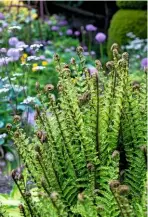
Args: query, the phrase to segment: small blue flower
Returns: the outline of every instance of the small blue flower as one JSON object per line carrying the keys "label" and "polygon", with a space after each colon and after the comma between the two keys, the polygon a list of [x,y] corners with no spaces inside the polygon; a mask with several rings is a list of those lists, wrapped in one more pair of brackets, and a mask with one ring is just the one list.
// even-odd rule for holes
{"label": "small blue flower", "polygon": [[9,40],[9,45],[11,46],[15,46],[18,42],[18,38],[16,37],[11,37]]}
{"label": "small blue flower", "polygon": [[7,52],[7,56],[10,57],[12,57],[13,60],[18,60],[20,56],[20,54],[19,50],[14,48],[10,48]]}

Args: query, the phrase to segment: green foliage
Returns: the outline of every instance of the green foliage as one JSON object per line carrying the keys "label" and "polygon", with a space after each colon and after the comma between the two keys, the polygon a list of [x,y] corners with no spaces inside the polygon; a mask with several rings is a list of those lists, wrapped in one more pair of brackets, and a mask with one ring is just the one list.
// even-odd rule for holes
{"label": "green foliage", "polygon": [[147,1],[121,1],[117,0],[116,3],[119,8],[124,9],[141,9],[146,8],[147,4]]}
{"label": "green foliage", "polygon": [[147,13],[146,11],[138,10],[122,10],[122,9],[118,11],[117,12],[113,17],[111,21],[110,27],[108,33],[108,43],[107,47],[108,51],[108,55],[111,56],[110,48],[113,43],[117,43],[120,45],[124,45],[128,44],[128,37],[125,35],[130,32],[134,33],[137,37],[144,39],[147,38]]}
{"label": "green foliage", "polygon": [[78,64],[73,57],[70,65],[61,63],[58,54],[54,55],[59,75],[59,82],[57,86],[58,92],[58,97],[56,100],[53,94],[54,86],[49,84],[42,88],[38,85],[36,86],[41,106],[35,106],[36,112],[36,127],[33,135],[29,136],[24,131],[19,123],[19,116],[14,116],[15,130],[9,124],[7,126],[25,166],[23,173],[17,170],[12,171],[12,176],[22,196],[22,203],[19,207],[22,216],[27,217],[79,217],[120,217],[133,217],[146,216],[145,202],[146,196],[146,161],[145,157],[146,153],[146,149],[144,145],[146,141],[146,88],[144,82],[141,86],[131,83],[128,73],[128,54],[124,53],[120,56],[114,46],[112,47],[114,59],[106,64],[108,74],[103,71],[100,61],[96,60],[96,65],[98,73],[91,74],[86,67],[82,48],[78,46],[77,51],[80,62]]}

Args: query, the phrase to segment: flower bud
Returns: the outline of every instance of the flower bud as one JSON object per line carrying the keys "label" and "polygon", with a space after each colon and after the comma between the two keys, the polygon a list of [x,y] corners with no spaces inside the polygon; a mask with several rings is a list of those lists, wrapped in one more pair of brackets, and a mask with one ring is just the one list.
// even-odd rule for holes
{"label": "flower bud", "polygon": [[74,65],[76,64],[76,62],[74,58],[72,57],[70,61],[71,64]]}
{"label": "flower bud", "polygon": [[87,169],[90,171],[94,171],[94,165],[92,163],[88,163],[87,165]]}
{"label": "flower bud", "polygon": [[112,69],[114,66],[114,62],[113,61],[109,61],[106,63],[106,67],[109,69]]}
{"label": "flower bud", "polygon": [[111,189],[113,189],[119,187],[120,183],[119,180],[113,180],[109,182],[109,185]]}
{"label": "flower bud", "polygon": [[76,50],[78,54],[80,54],[85,51],[83,49],[81,46],[78,46]]}
{"label": "flower bud", "polygon": [[60,83],[57,85],[58,91],[62,91],[63,89],[63,85]]}
{"label": "flower bud", "polygon": [[21,212],[22,211],[24,210],[24,206],[21,204],[18,206]]}
{"label": "flower bud", "polygon": [[36,85],[36,90],[39,90],[40,89],[40,85],[39,82],[36,82],[35,87]]}
{"label": "flower bud", "polygon": [[115,150],[112,154],[112,158],[120,157],[118,156],[120,155],[119,151]]}
{"label": "flower bud", "polygon": [[114,43],[111,47],[111,51],[114,51],[112,50],[117,49],[118,50],[119,49],[119,45],[116,43]]}
{"label": "flower bud", "polygon": [[41,131],[37,131],[37,133],[36,134],[39,139],[41,139],[43,132]]}
{"label": "flower bud", "polygon": [[14,180],[17,172],[17,171],[15,168],[13,171],[12,169],[11,175]]}
{"label": "flower bud", "polygon": [[68,64],[64,64],[63,68],[68,69],[69,69],[69,65]]}
{"label": "flower bud", "polygon": [[138,81],[134,81],[132,84],[133,90],[139,90],[140,88],[140,83]]}
{"label": "flower bud", "polygon": [[46,142],[47,138],[47,135],[44,133],[43,133],[40,140],[42,142],[40,143]]}
{"label": "flower bud", "polygon": [[84,194],[83,193],[84,192],[78,194],[78,200],[82,202],[83,200],[84,202]]}
{"label": "flower bud", "polygon": [[19,138],[20,134],[19,131],[15,131],[14,134],[15,138]]}
{"label": "flower bud", "polygon": [[56,192],[52,192],[50,195],[50,197],[53,201],[57,201],[59,194]]}
{"label": "flower bud", "polygon": [[95,60],[96,67],[99,69],[101,69],[102,65],[100,61],[101,60]]}
{"label": "flower bud", "polygon": [[148,146],[144,145],[139,148],[145,153],[147,153],[147,147]]}
{"label": "flower bud", "polygon": [[129,54],[126,52],[125,51],[122,55],[122,58],[127,61],[128,61],[129,57]]}
{"label": "flower bud", "polygon": [[13,119],[15,123],[16,122],[20,122],[21,118],[19,115],[15,115]]}
{"label": "flower bud", "polygon": [[54,60],[56,61],[60,61],[60,57],[59,56],[56,52],[53,57]]}
{"label": "flower bud", "polygon": [[9,130],[12,128],[12,124],[8,123],[6,126],[6,129]]}
{"label": "flower bud", "polygon": [[127,63],[126,60],[122,58],[122,60],[121,58],[118,62],[118,65],[121,66],[126,67]]}
{"label": "flower bud", "polygon": [[51,84],[47,84],[44,88],[45,92],[52,91],[54,88],[55,87]]}
{"label": "flower bud", "polygon": [[31,195],[32,194],[28,191],[27,191],[23,194],[27,197],[30,197]]}
{"label": "flower bud", "polygon": [[126,185],[120,185],[118,189],[120,195],[124,195],[128,193],[129,193],[129,187]]}

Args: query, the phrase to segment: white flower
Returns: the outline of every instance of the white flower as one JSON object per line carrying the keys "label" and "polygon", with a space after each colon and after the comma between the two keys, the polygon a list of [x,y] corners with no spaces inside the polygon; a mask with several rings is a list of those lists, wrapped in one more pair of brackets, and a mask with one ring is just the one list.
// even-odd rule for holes
{"label": "white flower", "polygon": [[9,77],[4,77],[6,78],[1,78],[1,79],[3,82],[9,79],[7,78]]}
{"label": "white flower", "polygon": [[22,76],[22,73],[14,73],[13,76],[17,77]]}
{"label": "white flower", "polygon": [[0,135],[0,139],[4,138],[8,135],[5,133],[1,134]]}
{"label": "white flower", "polygon": [[37,70],[42,70],[46,68],[47,67],[41,66],[35,66],[37,67],[33,67],[33,69],[39,71]]}
{"label": "white flower", "polygon": [[11,78],[11,82],[12,81],[16,80],[16,77],[12,77],[14,78]]}
{"label": "white flower", "polygon": [[27,98],[23,100],[24,101],[19,104],[28,104],[34,102],[35,102],[36,98],[34,97],[28,96]]}
{"label": "white flower", "polygon": [[7,88],[4,88],[0,89],[0,94],[3,93],[5,93],[9,91],[9,89]]}
{"label": "white flower", "polygon": [[27,89],[27,87],[26,86],[12,85],[13,88],[15,92],[20,92]]}
{"label": "white flower", "polygon": [[30,66],[30,64],[24,63],[22,63],[21,66],[25,66],[23,65],[27,66]]}
{"label": "white flower", "polygon": [[34,49],[39,48],[43,46],[42,44],[33,44],[29,47],[32,49]]}
{"label": "white flower", "polygon": [[34,56],[29,56],[28,58],[27,56],[27,61],[36,60],[40,60],[40,57]]}
{"label": "white flower", "polygon": [[22,28],[19,26],[12,26],[8,28],[10,29],[8,30],[17,30],[15,29],[19,30]]}
{"label": "white flower", "polygon": [[136,36],[131,32],[130,32],[125,35],[131,38],[135,38]]}
{"label": "white flower", "polygon": [[6,84],[2,87],[6,88],[10,88],[10,84]]}
{"label": "white flower", "polygon": [[5,159],[9,161],[14,161],[14,156],[11,152],[7,152],[5,155]]}

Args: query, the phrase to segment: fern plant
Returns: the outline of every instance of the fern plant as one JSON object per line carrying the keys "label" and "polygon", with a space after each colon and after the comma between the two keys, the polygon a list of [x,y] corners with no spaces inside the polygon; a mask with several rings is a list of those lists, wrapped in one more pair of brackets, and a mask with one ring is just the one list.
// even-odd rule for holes
{"label": "fern plant", "polygon": [[[118,52],[118,45],[114,44],[111,49],[113,53],[113,60],[106,64],[107,72],[104,71],[99,60],[95,61],[96,66],[98,73],[91,74],[85,65],[85,60],[82,47],[77,47],[78,63],[73,57],[69,64],[61,63],[59,55],[55,53],[54,57],[59,75],[59,82],[57,87],[55,87],[51,84],[47,84],[42,90],[39,83],[36,83],[37,95],[41,103],[41,106],[36,105],[36,126],[34,130],[34,134],[30,137],[25,133],[20,124],[20,116],[14,116],[15,128],[8,124],[7,128],[10,133],[24,164],[23,172],[16,170],[12,171],[12,176],[22,196],[22,203],[19,205],[21,216],[28,217],[135,217],[146,216],[146,150],[145,146],[146,140],[146,84],[131,83],[128,74],[128,54],[124,52],[121,56]],[[56,100],[53,94],[54,88],[58,89],[58,97]]]}

